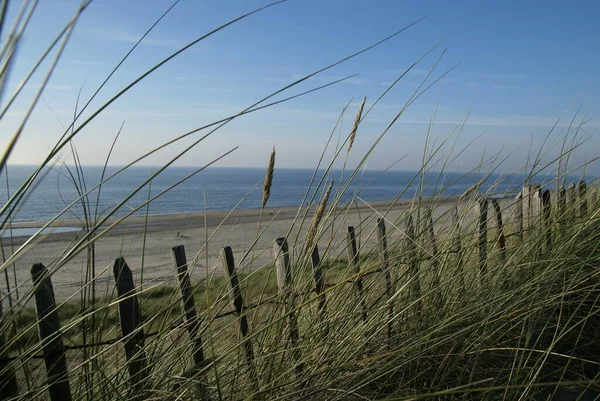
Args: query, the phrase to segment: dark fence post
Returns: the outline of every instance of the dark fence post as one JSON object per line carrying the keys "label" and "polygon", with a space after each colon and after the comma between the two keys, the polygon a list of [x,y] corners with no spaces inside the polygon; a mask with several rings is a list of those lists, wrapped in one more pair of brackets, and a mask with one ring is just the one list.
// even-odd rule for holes
{"label": "dark fence post", "polygon": [[492,205],[494,209],[496,220],[496,224],[498,232],[498,238],[496,244],[498,250],[499,250],[502,262],[506,262],[506,241],[504,233],[502,215],[499,203],[496,199],[492,199]]}
{"label": "dark fence post", "polygon": [[597,209],[598,193],[597,195],[598,191],[597,188],[593,185],[591,185],[588,189],[588,196],[589,200],[588,205],[588,212],[591,218]]}
{"label": "dark fence post", "polygon": [[357,293],[361,310],[361,314],[363,322],[367,322],[367,308],[362,278],[361,274],[360,274],[359,257],[356,239],[355,230],[353,226],[348,226],[347,238],[347,246],[349,263],[350,263],[356,276],[354,283]]}
{"label": "dark fence post", "polygon": [[255,391],[258,389],[258,379],[254,365],[254,354],[252,344],[249,338],[249,327],[237,274],[235,267],[235,263],[231,247],[227,246],[223,248],[221,255],[222,261],[222,265],[229,279],[229,283],[231,288],[231,300],[237,317],[239,338],[244,348],[246,358],[246,362],[248,366],[251,380]]}
{"label": "dark fence post", "polygon": [[[172,248],[171,254],[174,266],[176,268],[184,313],[190,341],[193,347],[192,353],[194,364],[194,370],[201,369],[204,363],[203,343],[200,334],[200,329],[201,321],[197,316],[194,297],[189,274],[184,245],[180,245]],[[204,398],[206,394],[206,387],[199,384],[198,388],[201,398]]]}
{"label": "dark fence post", "polygon": [[488,202],[487,197],[479,200],[478,204],[479,208],[479,239],[478,243],[479,265],[480,272],[483,280],[487,273],[487,230],[488,208]]}
{"label": "dark fence post", "polygon": [[[11,361],[8,360],[9,356],[9,351],[4,347],[6,346],[4,337],[4,333],[0,333],[0,400],[4,400],[18,396],[18,386],[14,370]],[[2,304],[0,299],[0,319],[2,315]]]}
{"label": "dark fence post", "polygon": [[551,194],[550,190],[545,190],[542,195],[542,226],[544,227],[546,239],[546,247],[549,251],[551,249],[552,239],[552,230],[553,228],[551,212]]}
{"label": "dark fence post", "polygon": [[299,338],[299,333],[296,315],[294,309],[295,298],[292,287],[292,275],[290,263],[290,259],[288,246],[286,238],[278,238],[275,242],[273,250],[273,256],[275,261],[278,289],[282,299],[284,315],[287,315],[289,320],[289,347],[291,348],[293,357],[296,362],[296,374],[299,375],[303,372],[303,364],[301,363],[301,353],[298,346]]}
{"label": "dark fence post", "polygon": [[587,214],[587,198],[586,194],[587,190],[587,186],[585,181],[580,181],[577,186],[578,209],[577,214],[578,212],[578,217],[582,218],[586,216]]}
{"label": "dark fence post", "polygon": [[38,319],[39,336],[42,346],[47,374],[50,400],[55,401],[65,400],[68,401],[72,400],[68,376],[68,371],[63,342],[60,332],[60,324],[57,312],[54,292],[49,272],[43,264],[37,263],[32,266],[31,271],[32,278],[35,286],[35,302]]}
{"label": "dark fence post", "polygon": [[566,204],[565,211],[566,219],[569,223],[577,214],[577,189],[575,183],[570,183],[567,188],[566,193]]}
{"label": "dark fence post", "polygon": [[145,382],[148,378],[149,373],[144,348],[145,336],[144,336],[141,312],[139,303],[136,297],[132,272],[123,257],[118,257],[114,263],[113,270],[116,284],[117,294],[119,298],[119,314],[120,322],[132,391],[136,397],[140,397],[145,386]]}
{"label": "dark fence post", "polygon": [[455,204],[452,210],[451,215],[453,230],[452,240],[451,247],[451,252],[456,254],[457,256],[456,272],[459,278],[461,284],[461,288],[464,294],[466,290],[464,278],[464,259],[461,240],[462,235],[458,213],[458,208]]}
{"label": "dark fence post", "polygon": [[315,286],[315,291],[318,297],[318,313],[321,323],[323,340],[326,340],[329,332],[328,326],[326,322],[327,318],[326,305],[326,297],[324,292],[325,288],[325,281],[321,266],[320,256],[319,254],[318,247],[315,243],[311,256]]}
{"label": "dark fence post", "polygon": [[393,326],[393,303],[391,299],[394,291],[391,276],[389,258],[386,229],[384,218],[377,218],[377,238],[379,250],[379,258],[384,275],[386,290],[388,314],[387,333],[388,340],[390,340],[392,336]]}

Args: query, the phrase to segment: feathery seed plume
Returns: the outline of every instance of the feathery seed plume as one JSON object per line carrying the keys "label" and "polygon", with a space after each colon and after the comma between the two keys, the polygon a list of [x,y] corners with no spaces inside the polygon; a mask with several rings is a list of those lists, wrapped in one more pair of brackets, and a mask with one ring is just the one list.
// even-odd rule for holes
{"label": "feathery seed plume", "polygon": [[270,156],[269,162],[264,181],[263,191],[262,206],[263,210],[266,205],[270,195],[270,189],[271,189],[274,170],[275,160],[275,148],[274,146]]}
{"label": "feathery seed plume", "polygon": [[459,198],[459,200],[463,200],[467,198],[472,195],[478,191],[480,187],[483,183],[485,179],[484,179],[482,180],[481,180],[472,186],[467,189]]}
{"label": "feathery seed plume", "polygon": [[349,153],[351,149],[355,139],[358,127],[359,124],[362,116],[362,114],[366,100],[366,97],[364,97],[362,102],[357,113],[351,133],[350,133],[348,149],[347,152]]}
{"label": "feathery seed plume", "polygon": [[304,250],[304,254],[312,253],[314,247],[318,229],[320,222],[324,214],[331,191],[335,181],[332,180],[327,189],[316,210],[307,234]]}

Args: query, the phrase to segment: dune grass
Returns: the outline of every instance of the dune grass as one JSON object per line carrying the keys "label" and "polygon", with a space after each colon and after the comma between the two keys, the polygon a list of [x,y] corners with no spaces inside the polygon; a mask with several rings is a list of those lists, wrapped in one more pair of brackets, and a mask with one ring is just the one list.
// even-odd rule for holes
{"label": "dune grass", "polygon": [[[263,7],[218,27],[154,65],[82,121],[80,117],[93,98],[85,102],[42,164],[0,208],[0,230],[9,230],[14,216],[49,166],[64,163],[61,151],[69,149],[73,167],[64,165],[78,191],[78,198],[47,222],[47,226],[78,205],[84,213],[85,230],[58,259],[47,266],[51,276],[78,255],[85,255],[82,289],[57,306],[67,358],[72,399],[233,399],[304,400],[498,399],[509,400],[544,399],[565,393],[573,399],[600,393],[600,334],[600,218],[595,186],[588,190],[586,212],[578,214],[580,200],[576,195],[565,209],[553,209],[544,229],[529,231],[521,239],[514,215],[515,202],[503,201],[505,252],[498,248],[499,229],[490,210],[485,271],[481,269],[477,204],[491,193],[482,193],[479,186],[503,165],[506,155],[484,155],[474,173],[483,178],[451,206],[440,201],[451,184],[445,177],[457,175],[447,167],[466,150],[451,147],[450,155],[440,155],[461,131],[464,121],[437,142],[431,137],[435,116],[428,131],[421,168],[411,181],[419,184],[419,192],[399,218],[389,218],[393,205],[405,195],[406,187],[386,207],[368,207],[355,229],[358,237],[358,267],[348,258],[345,240],[349,213],[356,204],[369,205],[360,197],[370,184],[351,194],[348,183],[357,178],[371,154],[408,107],[449,73],[436,74],[443,51],[424,79],[354,167],[337,178],[332,167],[347,157],[364,121],[381,100],[413,68],[440,45],[426,51],[367,107],[362,100],[350,132],[334,144],[338,124],[331,131],[313,177],[314,191],[308,191],[286,235],[290,249],[289,286],[284,295],[279,294],[273,260],[261,265],[257,256],[267,251],[256,246],[270,222],[260,220],[252,244],[241,260],[236,260],[248,331],[243,339],[237,331],[243,317],[233,312],[231,283],[221,267],[193,286],[205,361],[195,366],[178,288],[136,283],[146,337],[143,349],[149,368],[138,393],[133,393],[119,325],[118,300],[114,292],[98,292],[95,242],[137,210],[148,210],[153,200],[234,151],[235,147],[153,197],[149,189],[153,178],[230,121],[323,88],[340,80],[300,93],[290,94],[297,84],[362,54],[408,29],[414,22],[377,43],[309,74],[256,101],[238,113],[177,136],[97,182],[87,182],[72,139],[85,134],[85,127],[144,78],[190,47],[222,29],[265,8]],[[17,282],[15,270],[20,256],[44,239],[40,231],[14,249],[2,240],[2,264],[8,293],[2,295],[2,342],[0,346],[0,388],[15,371],[19,392],[13,399],[46,398],[49,382],[40,356],[43,350],[37,338],[37,318],[31,302],[35,289]],[[523,168],[504,175],[515,191],[541,175],[546,177],[544,189],[563,187],[570,174],[586,166],[572,166],[571,155],[584,141],[578,138],[581,125],[574,121],[561,138],[551,131],[540,148],[532,151]],[[90,195],[120,173],[154,153],[187,137],[195,137],[193,144],[162,165],[112,209],[99,211]],[[0,52],[0,82],[4,82],[35,3],[25,1],[23,7],[24,18],[17,22]],[[52,53],[57,61],[87,3],[83,3],[40,60]],[[105,225],[137,192],[148,190],[147,201],[109,225]],[[271,184],[277,180],[274,149],[263,184],[263,210],[268,204]],[[374,221],[381,217],[387,226],[387,259],[381,259]],[[3,155],[0,173],[15,146],[27,146],[19,140],[28,117],[27,113]],[[324,284],[317,294],[313,251],[318,243]],[[106,83],[141,42],[137,42],[107,77]],[[33,110],[48,80],[29,101]],[[191,269],[204,254],[202,249],[188,261]],[[424,176],[434,170],[440,179],[428,182]],[[429,200],[421,195],[429,188],[437,195]],[[44,75],[49,78],[57,64],[53,61]],[[19,87],[9,99],[26,96]],[[326,150],[333,148],[333,158],[325,161]],[[558,147],[562,150],[556,158],[547,156]],[[226,246],[210,242],[213,232],[204,246]],[[285,92],[285,99],[273,101],[273,97]],[[0,118],[10,107],[10,100],[0,112]],[[361,298],[357,290],[359,281],[365,296]],[[254,356],[248,358],[248,343]]]}

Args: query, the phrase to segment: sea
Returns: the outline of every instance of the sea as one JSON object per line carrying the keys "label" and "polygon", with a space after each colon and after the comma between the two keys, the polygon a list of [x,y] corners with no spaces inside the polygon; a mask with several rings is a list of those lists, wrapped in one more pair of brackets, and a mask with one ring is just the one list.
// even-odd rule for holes
{"label": "sea", "polygon": [[[149,215],[217,210],[246,209],[260,208],[262,200],[262,181],[265,175],[265,169],[255,168],[207,168],[198,172],[194,167],[170,167],[162,171],[147,184],[144,182],[159,170],[152,167],[130,167],[117,174],[119,167],[85,166],[79,170],[74,167],[44,167],[24,198],[11,212],[11,220],[15,222],[47,220],[62,212],[61,219],[84,218],[84,210],[80,201],[66,211],[68,206],[87,192],[85,208],[90,216],[102,216],[108,213],[119,216],[132,212],[137,215]],[[420,188],[420,176],[418,172],[402,171],[379,171],[365,170],[356,172],[336,170],[327,172],[320,170],[276,168],[267,207],[297,206],[312,201],[317,203],[329,181],[334,180],[334,192],[340,193],[343,189],[342,203],[351,201],[356,195],[365,201],[413,198]],[[426,172],[423,177],[422,195],[427,196],[437,195],[448,196],[459,196],[484,177],[484,173],[455,173]],[[526,176],[491,174],[482,184],[479,191],[495,197],[513,196],[524,183]],[[0,204],[4,205],[34,170],[34,166],[8,165],[0,176]],[[544,184],[552,181],[554,177],[541,175],[532,178],[530,182]],[[2,213],[2,223],[6,220],[8,209]],[[154,197],[151,203],[145,206],[148,199]],[[101,186],[96,187],[102,180],[106,180]]]}

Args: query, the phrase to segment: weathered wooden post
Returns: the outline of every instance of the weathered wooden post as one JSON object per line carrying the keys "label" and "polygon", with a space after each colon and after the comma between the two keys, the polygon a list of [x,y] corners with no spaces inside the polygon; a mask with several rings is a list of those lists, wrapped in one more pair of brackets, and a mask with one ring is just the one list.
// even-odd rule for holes
{"label": "weathered wooden post", "polygon": [[498,234],[496,245],[497,250],[499,251],[502,263],[506,263],[506,241],[504,233],[502,216],[501,209],[499,203],[496,199],[492,199],[492,205],[494,209],[496,219],[496,223]]}
{"label": "weathered wooden post", "polygon": [[387,244],[387,238],[385,222],[383,218],[377,218],[377,237],[379,252],[379,258],[384,275],[386,287],[386,292],[388,313],[387,334],[388,340],[390,340],[392,336],[393,326],[393,303],[391,299],[394,291],[392,281],[390,269],[389,256]]}
{"label": "weathered wooden post", "polygon": [[488,198],[483,198],[478,201],[479,213],[479,237],[478,244],[479,266],[480,272],[483,281],[487,273],[487,230],[488,208]]}
{"label": "weathered wooden post", "polygon": [[565,215],[567,221],[571,221],[577,214],[577,189],[575,183],[570,183],[567,188],[566,193],[566,200]]}
{"label": "weathered wooden post", "polygon": [[461,236],[462,237],[457,205],[454,206],[451,212],[451,217],[453,229],[451,248],[451,252],[457,255],[456,258],[456,274],[458,275],[463,293],[466,291],[464,276],[464,257],[462,249]]}
{"label": "weathered wooden post", "polygon": [[550,209],[550,218],[552,222],[553,225],[554,223],[553,229],[558,229],[559,222],[559,193],[561,193],[557,190],[551,190],[550,193],[549,204],[552,205]]}
{"label": "weathered wooden post", "polygon": [[359,257],[356,239],[355,230],[353,226],[348,226],[347,238],[347,246],[349,263],[353,266],[353,270],[356,276],[354,283],[357,293],[361,310],[361,314],[363,322],[366,322],[367,318],[367,308],[362,278],[360,272]]}
{"label": "weathered wooden post", "polygon": [[514,220],[515,218],[515,225],[517,238],[522,241],[523,237],[524,226],[523,217],[524,204],[525,202],[523,196],[523,190],[515,197],[514,207],[515,213]]}
{"label": "weathered wooden post", "polygon": [[559,226],[563,227],[562,226],[565,221],[567,210],[567,192],[563,186],[558,190],[557,199],[556,215],[557,217]]}
{"label": "weathered wooden post", "polygon": [[587,196],[587,186],[585,181],[580,181],[577,186],[578,209],[577,213],[578,217],[582,218],[587,215],[587,203],[588,205]]}
{"label": "weathered wooden post", "polygon": [[297,375],[301,374],[303,370],[303,365],[301,362],[301,353],[298,346],[299,338],[299,333],[296,315],[294,309],[294,304],[295,298],[292,287],[292,276],[288,246],[286,238],[278,238],[274,244],[273,255],[275,261],[278,289],[281,296],[284,307],[283,309],[284,315],[287,315],[289,320],[289,347],[291,348],[293,357],[296,362],[295,370]]}
{"label": "weathered wooden post", "polygon": [[523,187],[523,210],[524,236],[527,238],[533,235],[535,229],[539,227],[542,199],[540,185],[536,184],[534,185],[528,185]]}
{"label": "weathered wooden post", "polygon": [[39,337],[42,346],[48,381],[48,390],[51,401],[59,401],[64,400],[69,401],[72,399],[68,375],[67,365],[62,337],[60,333],[60,324],[58,316],[52,282],[48,271],[43,264],[37,263],[32,266],[31,271],[33,282],[36,287],[35,292],[35,303],[38,320]]}
{"label": "weathered wooden post", "polygon": [[315,291],[318,297],[318,306],[317,308],[321,324],[323,340],[326,341],[329,331],[327,321],[326,301],[325,290],[325,281],[321,266],[320,256],[319,254],[318,247],[315,243],[311,256],[311,260],[313,269],[313,274],[315,285]]}
{"label": "weathered wooden post", "polygon": [[433,299],[438,310],[442,310],[444,303],[442,293],[442,288],[440,285],[439,256],[437,242],[435,236],[432,214],[432,209],[429,207],[425,207],[423,215],[422,236],[423,234],[425,243],[423,247],[426,254],[426,259],[428,259],[432,262],[430,264],[433,275],[432,286]]}
{"label": "weathered wooden post", "polygon": [[598,194],[598,190],[595,185],[591,185],[588,189],[588,196],[589,200],[588,205],[588,212],[590,216],[593,216],[596,211],[597,211]]}
{"label": "weathered wooden post", "polygon": [[[184,245],[180,245],[172,248],[171,254],[173,263],[177,273],[179,286],[182,298],[181,298],[184,315],[190,341],[192,344],[192,355],[194,363],[193,371],[196,371],[202,368],[204,361],[203,345],[200,333],[201,320],[197,318],[197,313],[195,305],[195,301],[191,285]],[[204,385],[198,384],[198,390],[201,398],[205,398],[206,394],[206,389]]]}
{"label": "weathered wooden post", "polygon": [[406,221],[406,234],[406,241],[405,246],[408,265],[411,294],[411,301],[415,303],[415,315],[420,316],[422,309],[422,301],[420,281],[419,265],[415,230],[412,215],[409,214]]}
{"label": "weathered wooden post", "polygon": [[[9,353],[6,348],[4,333],[0,333],[0,400],[5,400],[18,396],[18,386],[14,370],[11,362],[9,359]],[[0,319],[2,315],[2,303],[0,299]]]}
{"label": "weathered wooden post", "polygon": [[545,231],[546,243],[546,247],[548,250],[551,248],[552,238],[552,230],[553,228],[551,214],[551,194],[550,190],[545,190],[542,195],[542,225]]}
{"label": "weathered wooden post", "polygon": [[132,391],[136,398],[141,397],[149,374],[149,369],[144,349],[145,338],[140,306],[136,296],[132,272],[123,257],[118,257],[114,263],[113,270],[116,284],[117,294],[119,298],[119,314],[120,322]]}
{"label": "weathered wooden post", "polygon": [[254,365],[254,357],[253,346],[249,338],[249,327],[245,311],[245,308],[237,275],[233,254],[231,247],[227,246],[223,248],[221,255],[222,261],[222,265],[229,279],[229,283],[231,288],[231,300],[237,317],[239,338],[245,350],[246,362],[249,369],[250,379],[256,391],[258,388],[258,379]]}
{"label": "weathered wooden post", "polygon": [[540,186],[536,189],[531,191],[532,195],[530,206],[531,208],[531,213],[530,215],[532,220],[531,225],[532,230],[533,230],[531,234],[533,235],[533,231],[541,229],[542,225],[543,218],[542,214],[543,208],[543,194]]}

